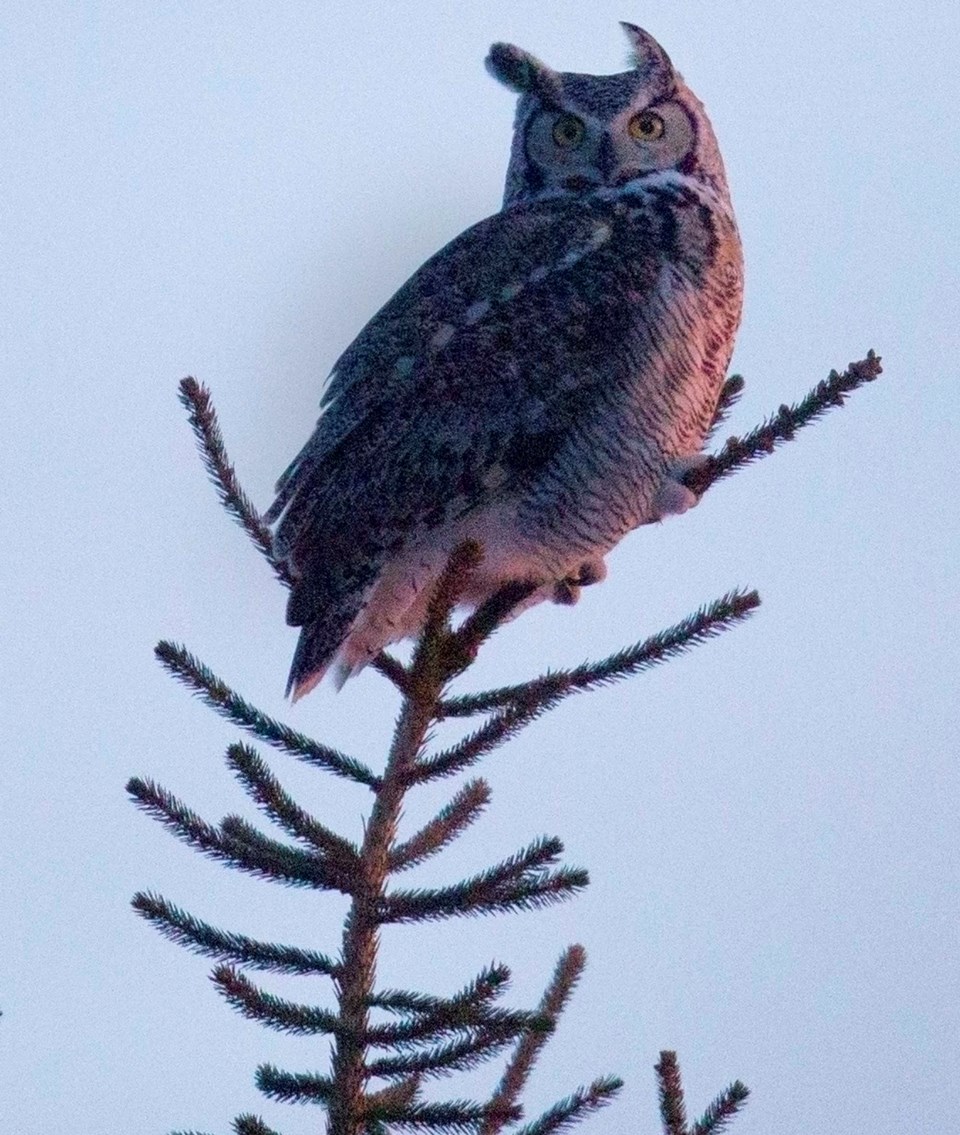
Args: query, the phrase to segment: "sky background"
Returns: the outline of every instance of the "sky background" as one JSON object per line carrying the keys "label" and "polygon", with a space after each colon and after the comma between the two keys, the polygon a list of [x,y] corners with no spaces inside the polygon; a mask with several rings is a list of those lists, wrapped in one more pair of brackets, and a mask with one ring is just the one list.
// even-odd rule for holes
{"label": "sky background", "polygon": [[[764,606],[749,623],[654,673],[567,703],[482,767],[494,790],[490,813],[418,879],[449,882],[549,832],[593,878],[586,894],[552,911],[385,932],[382,982],[448,994],[493,958],[513,966],[512,1003],[532,1004],[566,944],[584,943],[587,973],[530,1086],[531,1112],[605,1071],[628,1080],[622,1099],[581,1129],[599,1134],[658,1130],[652,1066],[661,1047],[678,1049],[692,1112],[737,1076],[754,1090],[736,1134],[945,1130],[960,1081],[958,671],[957,353],[960,10],[953,0],[792,5],[739,2],[235,3],[6,3],[0,26],[0,301],[5,554],[0,562],[3,751],[0,796],[0,1112],[4,1129],[22,1135],[227,1131],[233,1115],[252,1110],[289,1135],[319,1130],[322,1114],[264,1101],[252,1084],[257,1063],[324,1071],[326,1042],[277,1036],[232,1014],[205,979],[211,965],[169,944],[128,909],[134,890],[152,888],[225,929],[335,952],[344,903],[255,882],[198,857],[129,805],[122,787],[131,774],[152,776],[211,820],[250,807],[221,761],[236,732],[169,679],[152,658],[158,638],[179,639],[265,711],[379,766],[398,702],[383,680],[367,672],[338,694],[324,686],[291,709],[281,697],[296,633],[284,625],[285,592],[215,502],[175,395],[178,379],[192,373],[211,386],[231,453],[252,498],[265,508],[275,479],[311,431],[327,369],[370,316],[435,249],[499,206],[514,100],[481,67],[492,40],[515,41],[560,69],[611,72],[625,68],[622,18],[657,36],[713,116],[746,246],[747,304],[733,364],[748,384],[728,431],[741,431],[873,347],[884,357],[884,376],[778,454],[715,488],[694,512],[630,535],[609,558],[611,576],[573,608],[542,607],[506,629],[483,652],[473,682],[502,682],[607,653],[672,623],[737,584],[759,588]],[[324,822],[359,837],[366,795],[276,755],[274,771]],[[299,1000],[327,1003],[324,983],[264,978],[265,987]],[[453,793],[448,784],[411,799],[408,831]],[[497,1068],[442,1085],[452,1097],[493,1082]]]}

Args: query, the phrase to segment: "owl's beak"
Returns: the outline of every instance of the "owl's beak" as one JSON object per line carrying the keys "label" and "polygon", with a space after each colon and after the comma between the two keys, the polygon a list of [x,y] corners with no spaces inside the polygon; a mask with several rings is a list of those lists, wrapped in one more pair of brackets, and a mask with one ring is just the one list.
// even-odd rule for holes
{"label": "owl's beak", "polygon": [[615,148],[609,134],[604,133],[597,151],[595,161],[596,167],[602,176],[604,182],[609,182],[618,164],[618,160]]}

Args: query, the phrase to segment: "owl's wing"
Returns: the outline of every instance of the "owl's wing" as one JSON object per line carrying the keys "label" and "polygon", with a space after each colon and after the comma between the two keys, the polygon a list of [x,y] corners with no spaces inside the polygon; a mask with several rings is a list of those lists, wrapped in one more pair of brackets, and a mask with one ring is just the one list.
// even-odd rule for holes
{"label": "owl's wing", "polygon": [[371,321],[338,361],[323,398],[323,412],[312,437],[279,482],[268,520],[277,521],[275,552],[288,560],[295,578],[287,616],[294,626],[329,617],[351,597],[358,604],[388,557],[419,534],[469,512],[535,475],[589,408],[597,389],[627,347],[627,326],[643,296],[654,287],[663,261],[655,243],[632,223],[629,258],[617,246],[617,225],[611,203],[558,199],[513,207],[473,226],[425,263]]}

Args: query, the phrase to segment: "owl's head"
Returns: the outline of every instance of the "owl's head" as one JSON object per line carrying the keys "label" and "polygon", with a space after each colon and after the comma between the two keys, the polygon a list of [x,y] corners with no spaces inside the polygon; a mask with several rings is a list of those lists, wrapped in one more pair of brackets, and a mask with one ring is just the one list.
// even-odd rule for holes
{"label": "owl's head", "polygon": [[521,96],[517,111],[511,157],[507,173],[504,206],[559,194],[588,193],[604,186],[618,187],[643,176],[673,170],[710,185],[722,199],[728,196],[723,165],[713,131],[702,105],[677,73],[663,48],[644,30],[624,22],[623,27],[631,43],[634,68],[621,74],[603,75],[557,72],[520,48],[504,43],[493,44],[485,64],[492,75]]}

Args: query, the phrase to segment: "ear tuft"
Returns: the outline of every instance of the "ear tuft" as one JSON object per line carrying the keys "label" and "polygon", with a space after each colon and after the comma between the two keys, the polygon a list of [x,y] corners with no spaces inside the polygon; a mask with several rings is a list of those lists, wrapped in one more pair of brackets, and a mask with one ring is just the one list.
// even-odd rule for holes
{"label": "ear tuft", "polygon": [[635,67],[642,72],[649,81],[668,83],[674,79],[675,71],[668,55],[652,35],[637,26],[621,21],[621,26],[627,35],[632,47],[631,59]]}
{"label": "ear tuft", "polygon": [[513,45],[505,43],[495,43],[491,47],[484,64],[491,75],[517,94],[534,94],[546,103],[555,102],[559,95],[560,85],[558,75],[533,55]]}

